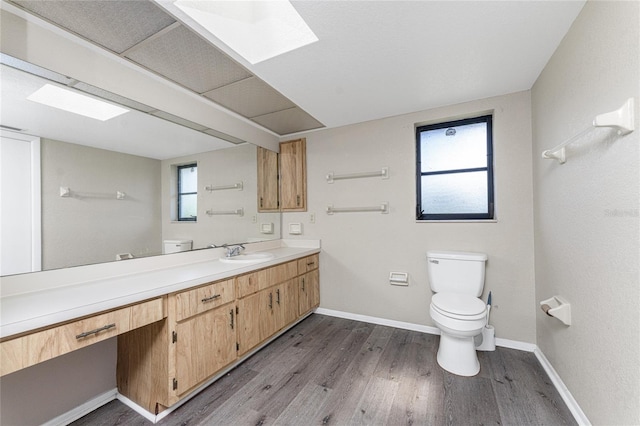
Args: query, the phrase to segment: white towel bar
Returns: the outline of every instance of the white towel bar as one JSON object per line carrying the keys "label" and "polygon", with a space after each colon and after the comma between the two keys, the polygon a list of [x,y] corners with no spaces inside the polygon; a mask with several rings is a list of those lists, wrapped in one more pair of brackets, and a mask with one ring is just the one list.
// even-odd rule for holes
{"label": "white towel bar", "polygon": [[327,214],[331,215],[335,213],[358,212],[379,212],[383,214],[389,214],[389,202],[385,202],[380,205],[368,207],[347,207],[337,208],[332,206],[334,205],[329,205],[326,210]]}
{"label": "white towel bar", "polygon": [[368,172],[364,172],[347,174],[335,175],[332,171],[326,175],[326,179],[328,183],[334,183],[335,180],[354,179],[358,178],[379,177],[383,179],[389,179],[389,171],[388,167],[383,167],[380,171]]}

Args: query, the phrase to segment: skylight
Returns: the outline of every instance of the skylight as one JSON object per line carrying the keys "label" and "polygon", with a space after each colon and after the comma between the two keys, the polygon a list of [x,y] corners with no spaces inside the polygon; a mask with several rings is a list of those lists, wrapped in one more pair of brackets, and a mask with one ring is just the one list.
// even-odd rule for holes
{"label": "skylight", "polygon": [[41,104],[102,121],[105,121],[130,111],[124,108],[93,98],[65,88],[49,84],[46,84],[29,96],[28,95],[27,99]]}
{"label": "skylight", "polygon": [[208,31],[252,64],[255,64],[317,41],[319,40],[288,0],[253,1],[195,0],[178,0],[173,4],[180,9]]}

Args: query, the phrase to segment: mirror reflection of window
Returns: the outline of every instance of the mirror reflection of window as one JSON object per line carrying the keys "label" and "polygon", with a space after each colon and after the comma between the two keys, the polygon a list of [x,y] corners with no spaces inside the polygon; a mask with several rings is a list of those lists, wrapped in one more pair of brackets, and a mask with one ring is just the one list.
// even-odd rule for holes
{"label": "mirror reflection of window", "polygon": [[177,181],[178,187],[177,207],[178,215],[178,221],[197,221],[197,164],[194,163],[177,167],[178,177]]}

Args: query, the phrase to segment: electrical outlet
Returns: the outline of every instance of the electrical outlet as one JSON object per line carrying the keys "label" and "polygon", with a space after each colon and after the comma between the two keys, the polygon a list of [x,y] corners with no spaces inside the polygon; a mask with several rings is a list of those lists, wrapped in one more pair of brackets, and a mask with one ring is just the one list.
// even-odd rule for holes
{"label": "electrical outlet", "polygon": [[310,223],[315,223],[315,213],[310,213],[310,219],[309,217]]}

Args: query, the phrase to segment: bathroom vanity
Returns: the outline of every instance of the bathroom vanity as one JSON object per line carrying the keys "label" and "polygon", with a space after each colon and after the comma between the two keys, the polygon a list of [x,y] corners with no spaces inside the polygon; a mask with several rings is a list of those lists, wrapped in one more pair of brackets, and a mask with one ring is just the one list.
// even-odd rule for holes
{"label": "bathroom vanity", "polygon": [[255,245],[275,255],[269,260],[250,264],[226,262],[213,258],[215,250],[180,254],[184,260],[178,265],[41,289],[25,287],[21,293],[11,284],[1,298],[2,316],[0,350],[0,373],[4,375],[106,339],[117,336],[117,384],[119,394],[154,415],[189,397],[313,311],[319,304],[319,241],[309,245],[297,242],[289,246],[282,240]]}

